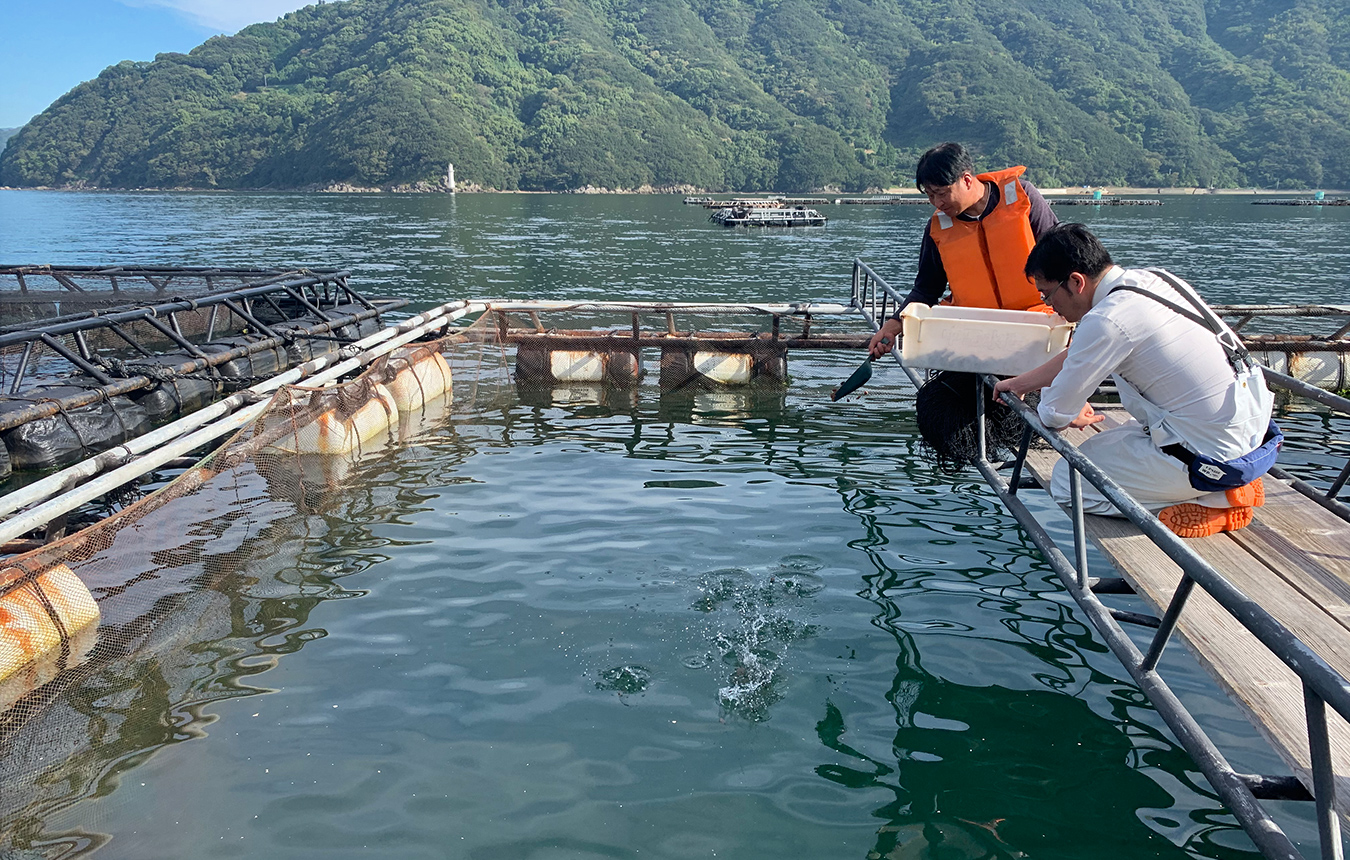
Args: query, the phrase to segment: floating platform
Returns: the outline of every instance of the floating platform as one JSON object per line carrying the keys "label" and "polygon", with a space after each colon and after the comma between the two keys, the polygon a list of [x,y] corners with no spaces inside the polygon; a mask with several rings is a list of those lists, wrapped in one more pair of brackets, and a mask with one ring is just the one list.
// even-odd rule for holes
{"label": "floating platform", "polygon": [[1253,205],[1298,206],[1350,206],[1350,198],[1326,198],[1321,200],[1309,198],[1293,198],[1291,199],[1276,199],[1256,200],[1252,201]]}
{"label": "floating platform", "polygon": [[1088,198],[1047,198],[1047,202],[1056,206],[1159,206],[1163,205],[1161,200],[1148,198],[1103,198],[1098,199]]}
{"label": "floating platform", "polygon": [[813,208],[799,207],[790,208],[768,208],[764,207],[746,208],[725,208],[717,210],[708,219],[720,225],[730,227],[742,226],[751,227],[785,227],[824,226],[828,219]]}
{"label": "floating platform", "polygon": [[834,200],[834,204],[845,205],[931,205],[926,197],[879,196],[877,197],[841,197]]}
{"label": "floating platform", "polygon": [[[1090,540],[1112,564],[1128,588],[1151,608],[1153,616],[1137,619],[1102,606],[1108,614],[1157,630],[1148,654],[1128,666],[1144,688],[1167,689],[1157,674],[1156,658],[1174,632],[1268,741],[1296,778],[1247,776],[1231,772],[1215,749],[1211,780],[1230,806],[1244,802],[1244,793],[1317,801],[1323,821],[1350,813],[1350,724],[1343,718],[1350,703],[1343,679],[1350,678],[1350,564],[1344,549],[1350,546],[1350,523],[1344,506],[1302,494],[1279,470],[1263,479],[1267,498],[1247,529],[1182,542],[1159,540],[1129,519],[1068,513],[1079,524],[1077,541]],[[1048,489],[1051,473],[1061,455],[1053,449],[1027,451],[1026,468],[1041,488]],[[1063,439],[1076,445],[1129,417],[1122,408],[1096,407],[1107,419],[1091,428],[1062,432]],[[1079,551],[1075,585],[1089,583],[1074,596],[1095,599],[1103,579],[1086,575],[1085,556]],[[1159,708],[1178,735],[1190,731],[1186,717]],[[1323,671],[1301,675],[1289,662],[1303,663],[1310,652]],[[1172,543],[1183,543],[1203,565],[1171,553]],[[1272,845],[1253,834],[1255,841],[1270,857]],[[1247,613],[1249,595],[1259,604],[1259,613]],[[1325,714],[1328,703],[1343,716]],[[1317,691],[1327,684],[1328,702]],[[1030,514],[1013,509],[1020,521]]]}

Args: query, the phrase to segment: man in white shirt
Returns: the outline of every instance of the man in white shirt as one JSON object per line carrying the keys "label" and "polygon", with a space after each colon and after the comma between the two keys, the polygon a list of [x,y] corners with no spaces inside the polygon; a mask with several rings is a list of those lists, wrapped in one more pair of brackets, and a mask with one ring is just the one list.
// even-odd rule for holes
{"label": "man in white shirt", "polygon": [[[1037,415],[1049,428],[1085,427],[1103,420],[1086,401],[1108,374],[1115,378],[1123,406],[1135,419],[1095,435],[1079,446],[1083,453],[1172,530],[1183,537],[1199,537],[1245,527],[1265,497],[1260,478],[1235,489],[1211,493],[1194,488],[1187,461],[1198,455],[1228,462],[1255,452],[1267,437],[1273,399],[1258,370],[1235,363],[1214,332],[1199,320],[1210,319],[1233,345],[1239,341],[1182,282],[1149,271],[1117,267],[1095,236],[1079,224],[1062,224],[1039,239],[1025,267],[1044,298],[1065,319],[1078,323],[1070,347],[1037,369],[999,382],[995,389],[1020,395],[1043,388]],[[1083,487],[1085,513],[1116,514],[1115,507],[1085,481]],[[1061,504],[1069,499],[1069,468],[1061,461],[1053,474],[1051,494]],[[1193,300],[1206,315],[1179,312],[1163,302],[1185,309]]]}

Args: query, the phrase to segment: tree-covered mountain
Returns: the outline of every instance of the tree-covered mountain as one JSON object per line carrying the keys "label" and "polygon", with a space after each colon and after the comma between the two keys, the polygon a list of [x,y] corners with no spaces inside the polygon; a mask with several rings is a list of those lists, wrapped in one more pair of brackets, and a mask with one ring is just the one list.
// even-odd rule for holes
{"label": "tree-covered mountain", "polygon": [[0,151],[2,151],[8,139],[18,132],[19,128],[0,128]]}
{"label": "tree-covered mountain", "polygon": [[128,187],[281,188],[439,184],[450,161],[460,182],[501,189],[628,188],[681,185],[716,190],[860,189],[908,183],[916,154],[941,139],[965,140],[989,167],[1022,162],[1040,184],[1350,187],[1350,0],[731,0],[348,0],[313,6],[149,63],[122,62],[66,94],[16,134],[0,158],[0,184]]}

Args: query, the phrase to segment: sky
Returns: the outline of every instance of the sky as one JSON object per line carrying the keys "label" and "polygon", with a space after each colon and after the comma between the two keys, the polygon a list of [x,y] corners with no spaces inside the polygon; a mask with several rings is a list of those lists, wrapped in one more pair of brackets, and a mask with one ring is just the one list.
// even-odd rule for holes
{"label": "sky", "polygon": [[250,23],[272,20],[308,4],[305,0],[0,0],[0,34],[4,34],[0,57],[0,128],[19,127],[81,82],[96,77],[100,71],[123,60],[148,61],[163,52],[187,52],[214,34],[232,34]]}

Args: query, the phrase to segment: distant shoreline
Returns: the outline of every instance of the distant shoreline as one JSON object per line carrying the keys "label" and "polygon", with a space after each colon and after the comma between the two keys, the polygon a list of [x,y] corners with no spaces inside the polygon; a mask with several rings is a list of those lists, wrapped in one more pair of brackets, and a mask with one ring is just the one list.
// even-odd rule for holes
{"label": "distant shoreline", "polygon": [[[606,195],[746,197],[886,197],[923,198],[915,188],[893,188],[880,191],[846,193],[841,191],[785,192],[705,191],[667,188],[605,189],[590,186],[566,191],[502,190],[470,186],[451,193],[442,188],[404,186],[387,188],[360,187],[340,184],[321,188],[265,188],[237,189],[174,187],[123,188],[78,186],[36,186],[32,187],[0,186],[0,191],[42,191],[72,193],[239,193],[246,194],[269,193],[296,194],[513,194]],[[1176,196],[1269,196],[1310,197],[1320,190],[1327,196],[1350,196],[1350,189],[1285,189],[1104,186],[1036,187],[1043,195],[1057,197],[1088,197],[1099,191],[1103,197]]]}

